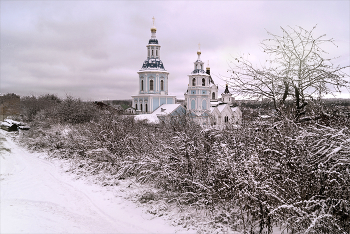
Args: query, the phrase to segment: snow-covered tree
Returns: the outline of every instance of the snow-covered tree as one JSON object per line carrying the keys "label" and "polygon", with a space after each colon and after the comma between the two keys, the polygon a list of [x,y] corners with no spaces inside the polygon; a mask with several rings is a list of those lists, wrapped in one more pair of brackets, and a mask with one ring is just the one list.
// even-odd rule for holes
{"label": "snow-covered tree", "polygon": [[325,39],[326,35],[314,36],[314,31],[315,27],[311,30],[307,30],[301,27],[294,28],[290,27],[286,29],[281,27],[282,31],[282,36],[268,32],[270,38],[262,41],[261,46],[264,52],[268,57],[265,64],[260,67],[255,65],[250,61],[248,56],[236,58],[232,61],[230,66],[231,76],[226,78],[233,89],[240,94],[258,98],[265,98],[272,101],[276,110],[281,114],[287,99],[293,100],[294,106],[294,117],[297,121],[301,115],[305,114],[305,107],[308,103],[307,100],[331,93],[339,92],[342,87],[349,88],[349,73],[346,69],[350,66],[333,65],[334,58],[327,58],[326,47],[330,44],[334,44],[334,39]]}

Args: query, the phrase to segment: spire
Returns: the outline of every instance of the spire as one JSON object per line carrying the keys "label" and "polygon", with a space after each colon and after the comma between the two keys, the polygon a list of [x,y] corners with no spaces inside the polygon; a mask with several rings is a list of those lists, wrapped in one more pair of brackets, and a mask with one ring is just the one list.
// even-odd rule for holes
{"label": "spire", "polygon": [[226,88],[224,92],[226,94],[230,94],[230,92],[228,88],[228,84],[226,82]]}
{"label": "spire", "polygon": [[152,19],[153,21],[153,26],[151,28],[151,38],[154,39],[156,38],[156,28],[154,24],[155,20],[154,16]]}
{"label": "spire", "polygon": [[208,59],[208,64],[206,68],[206,72],[209,76],[210,74],[210,69],[209,65],[209,61]]}
{"label": "spire", "polygon": [[149,44],[158,44],[158,40],[156,38],[156,28],[154,24],[155,23],[155,19],[153,16],[152,20],[153,22],[153,26],[151,28],[151,39],[149,40]]}
{"label": "spire", "polygon": [[153,16],[152,21],[153,19],[153,25],[151,28],[151,39],[149,39],[147,47],[147,58],[144,62],[142,66],[141,70],[146,70],[150,69],[157,70],[165,70],[162,62],[160,59],[160,50],[161,46],[159,45],[158,40],[156,37],[156,28],[154,24],[155,24],[155,19]]}
{"label": "spire", "polygon": [[197,53],[198,57],[198,60],[200,60],[201,51],[200,50],[200,42],[198,45],[198,49]]}

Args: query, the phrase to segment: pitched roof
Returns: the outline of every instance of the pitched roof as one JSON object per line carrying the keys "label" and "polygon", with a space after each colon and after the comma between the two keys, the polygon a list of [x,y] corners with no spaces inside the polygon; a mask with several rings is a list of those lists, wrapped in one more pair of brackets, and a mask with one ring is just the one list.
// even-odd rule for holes
{"label": "pitched roof", "polygon": [[156,124],[160,122],[158,116],[168,115],[174,112],[177,108],[181,106],[181,104],[164,104],[159,107],[152,113],[150,114],[142,114],[135,116],[135,120],[139,121],[146,120],[150,123],[156,123]]}
{"label": "pitched roof", "polygon": [[180,104],[164,104],[162,105],[155,110],[152,114],[159,115],[166,115],[170,114],[180,106],[182,105]]}
{"label": "pitched roof", "polygon": [[223,109],[229,104],[220,104],[222,105],[218,105],[217,107],[220,113],[224,110]]}

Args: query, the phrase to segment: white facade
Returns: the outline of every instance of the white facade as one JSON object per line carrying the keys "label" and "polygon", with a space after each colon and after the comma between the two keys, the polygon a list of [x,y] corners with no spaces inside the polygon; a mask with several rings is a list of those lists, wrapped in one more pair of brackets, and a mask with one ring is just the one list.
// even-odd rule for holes
{"label": "white facade", "polygon": [[205,72],[204,68],[203,63],[200,58],[201,52],[199,49],[197,52],[198,57],[194,64],[194,69],[188,77],[188,89],[185,94],[185,104],[188,110],[194,113],[198,116],[202,115],[209,112],[211,106],[210,101],[217,100],[217,96],[218,88],[214,83],[210,75],[210,69],[211,68],[207,67]]}
{"label": "white facade", "polygon": [[189,77],[188,89],[184,95],[185,97],[185,103],[187,110],[193,113],[197,116],[196,121],[202,125],[222,126],[228,124],[241,124],[242,113],[238,107],[233,107],[234,99],[228,89],[228,85],[226,85],[226,89],[221,95],[221,101],[218,100],[218,86],[213,81],[210,75],[210,70],[209,65],[204,72],[203,68],[203,63],[200,58],[201,50],[197,51],[198,59],[194,63],[194,69],[188,77]]}

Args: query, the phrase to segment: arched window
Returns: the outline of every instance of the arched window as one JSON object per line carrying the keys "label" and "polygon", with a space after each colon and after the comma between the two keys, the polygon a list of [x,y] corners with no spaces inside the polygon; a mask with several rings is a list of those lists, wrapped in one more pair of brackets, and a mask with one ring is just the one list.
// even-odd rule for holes
{"label": "arched window", "polygon": [[152,56],[154,56],[154,50],[152,50]]}
{"label": "arched window", "polygon": [[228,122],[229,119],[228,116],[225,116],[224,121],[227,122]]}
{"label": "arched window", "polygon": [[137,111],[137,104],[135,104],[135,108]]}
{"label": "arched window", "polygon": [[143,111],[142,108],[142,104],[140,104],[140,110]]}
{"label": "arched window", "polygon": [[194,110],[195,108],[195,100],[192,100],[191,103],[191,109]]}
{"label": "arched window", "polygon": [[213,92],[212,95],[212,99],[215,99],[215,92]]}
{"label": "arched window", "polygon": [[203,78],[202,81],[202,86],[205,86],[205,78]]}
{"label": "arched window", "polygon": [[205,110],[207,109],[207,104],[206,100],[203,100],[202,105],[202,109]]}
{"label": "arched window", "polygon": [[148,48],[148,57],[150,57],[150,50]]}
{"label": "arched window", "polygon": [[161,80],[161,91],[165,90],[164,89],[164,82],[165,81]]}
{"label": "arched window", "polygon": [[142,79],[141,81],[141,91],[145,90],[144,89],[144,83]]}
{"label": "arched window", "polygon": [[150,80],[150,90],[153,90],[153,80]]}
{"label": "arched window", "polygon": [[148,107],[146,103],[145,106],[145,112],[148,112]]}
{"label": "arched window", "polygon": [[158,56],[158,50],[156,50],[156,56]]}
{"label": "arched window", "polygon": [[194,77],[192,81],[192,86],[196,86],[196,79]]}

